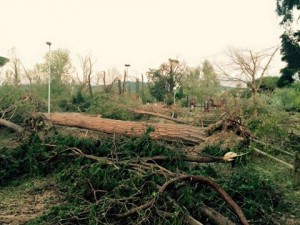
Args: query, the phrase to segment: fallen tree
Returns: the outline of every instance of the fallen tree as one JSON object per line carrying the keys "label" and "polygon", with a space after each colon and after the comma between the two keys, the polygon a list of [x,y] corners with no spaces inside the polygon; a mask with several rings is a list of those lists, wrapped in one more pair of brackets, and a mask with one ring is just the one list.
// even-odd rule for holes
{"label": "fallen tree", "polygon": [[42,115],[50,122],[54,125],[58,125],[65,126],[82,128],[92,130],[99,131],[110,134],[118,134],[133,137],[142,135],[150,128],[152,132],[150,134],[151,138],[158,140],[165,140],[181,142],[185,144],[196,145],[204,142],[206,138],[205,129],[191,126],[174,124],[160,124],[150,123],[131,121],[125,121],[109,119],[93,116],[86,115],[78,113],[56,113],[46,114],[46,113]]}

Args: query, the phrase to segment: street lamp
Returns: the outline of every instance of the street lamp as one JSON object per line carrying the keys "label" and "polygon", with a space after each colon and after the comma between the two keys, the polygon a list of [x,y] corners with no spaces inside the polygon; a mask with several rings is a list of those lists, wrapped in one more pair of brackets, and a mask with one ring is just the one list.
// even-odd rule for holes
{"label": "street lamp", "polygon": [[126,75],[128,78],[128,67],[130,67],[130,64],[125,64],[126,70]]}
{"label": "street lamp", "polygon": [[49,42],[46,42],[46,43],[49,47],[49,58],[48,67],[49,65],[48,72],[49,73],[48,80],[48,114],[50,114],[50,96],[51,90],[50,92],[51,84],[51,67],[50,69],[51,63],[51,44],[53,43]]}

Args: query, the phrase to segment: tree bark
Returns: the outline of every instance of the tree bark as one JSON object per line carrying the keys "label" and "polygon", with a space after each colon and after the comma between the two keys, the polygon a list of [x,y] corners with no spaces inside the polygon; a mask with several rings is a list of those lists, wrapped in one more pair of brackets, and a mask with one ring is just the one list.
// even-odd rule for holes
{"label": "tree bark", "polygon": [[199,144],[205,141],[206,136],[205,129],[191,126],[174,124],[160,124],[140,122],[130,121],[124,121],[118,120],[108,119],[76,113],[55,113],[47,114],[45,113],[44,115],[52,124],[57,125],[82,128],[92,130],[99,131],[110,134],[119,134],[132,137],[139,136],[143,135],[150,127],[155,129],[149,134],[153,139],[162,140],[166,140],[173,141],[182,142],[186,144],[195,145]]}
{"label": "tree bark", "polygon": [[0,120],[0,125],[7,127],[17,132],[18,133],[22,133],[24,129],[20,126],[7,120],[1,119]]}
{"label": "tree bark", "polygon": [[208,218],[209,222],[210,222],[215,225],[237,225],[234,223],[226,217],[221,214],[212,208],[210,208],[206,206],[202,206],[199,210],[200,210],[201,214]]}

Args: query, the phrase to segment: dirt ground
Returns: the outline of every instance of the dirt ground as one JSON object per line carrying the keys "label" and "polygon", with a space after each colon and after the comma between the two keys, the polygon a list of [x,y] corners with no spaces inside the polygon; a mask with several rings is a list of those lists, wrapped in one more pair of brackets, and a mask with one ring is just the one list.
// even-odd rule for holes
{"label": "dirt ground", "polygon": [[10,185],[0,190],[0,225],[17,225],[24,224],[30,220],[35,218],[42,214],[50,208],[59,202],[59,196],[55,189],[54,182],[49,178],[41,178],[37,179],[31,179],[22,183],[18,185]]}

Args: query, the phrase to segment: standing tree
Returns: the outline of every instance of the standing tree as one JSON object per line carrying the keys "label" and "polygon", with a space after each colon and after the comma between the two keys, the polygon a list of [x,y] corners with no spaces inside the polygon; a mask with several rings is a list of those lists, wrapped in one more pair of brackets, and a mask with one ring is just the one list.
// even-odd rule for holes
{"label": "standing tree", "polygon": [[92,63],[91,56],[88,55],[84,57],[80,57],[80,61],[82,70],[82,82],[78,76],[77,77],[79,82],[80,82],[82,87],[79,89],[82,90],[86,85],[88,88],[88,90],[91,97],[93,97],[92,87],[91,84],[93,64],[95,63]]}
{"label": "standing tree", "polygon": [[[49,63],[50,65],[51,90],[51,99],[54,101],[63,98],[67,97],[67,93],[71,93],[71,86],[68,86],[72,80],[71,74],[73,69],[68,51],[59,49],[51,51],[50,55],[48,51],[45,56],[45,62],[41,64],[36,64],[32,74],[34,82],[46,85],[48,84],[49,68]],[[42,93],[47,95],[47,92]],[[48,90],[44,88],[43,90]]]}
{"label": "standing tree", "polygon": [[187,67],[186,70],[186,76],[184,76],[181,83],[182,83],[182,87],[184,90],[184,92],[188,98],[192,96],[199,96],[200,94],[200,85],[201,87],[200,80],[201,70],[200,66],[194,68],[192,67]]}
{"label": "standing tree", "polygon": [[207,60],[205,60],[202,65],[201,87],[202,97],[207,96],[212,96],[216,94],[220,89],[220,82],[217,75],[216,71],[214,69],[212,64]]}
{"label": "standing tree", "polygon": [[227,54],[229,58],[229,64],[222,66],[219,65],[220,74],[225,82],[227,81],[246,84],[246,86],[250,88],[252,95],[253,104],[254,108],[253,115],[257,117],[257,95],[264,76],[265,76],[270,66],[271,62],[279,47],[268,49],[259,52],[255,52],[251,50],[234,49],[232,48],[228,50]]}
{"label": "standing tree", "polygon": [[71,81],[71,72],[72,66],[69,51],[65,50],[57,49],[59,50],[53,50],[50,56],[49,51],[46,55],[45,58],[46,60],[44,64],[42,64],[42,67],[45,74],[48,74],[48,69],[49,63],[50,61],[51,80],[51,83],[56,84],[65,84]]}
{"label": "standing tree", "polygon": [[300,13],[295,11],[300,9],[300,0],[277,0],[277,14],[282,17],[281,26],[282,24],[285,30],[281,37],[281,42],[282,44],[281,48],[282,60],[288,64],[281,70],[281,76],[277,83],[279,87],[282,87],[292,83],[295,81],[295,75],[298,75],[300,78],[300,60],[299,62],[300,54],[300,47],[299,43],[300,39],[300,29],[293,30],[299,18],[297,14],[297,18],[296,23],[294,18],[297,13]]}
{"label": "standing tree", "polygon": [[185,63],[180,61],[176,59],[169,59],[167,63],[162,63],[159,69],[151,69],[148,73],[149,83],[150,87],[150,91],[153,97],[154,97],[159,101],[163,101],[167,95],[167,103],[171,105],[174,94],[175,88],[180,86],[183,76],[185,75],[186,67]]}
{"label": "standing tree", "polygon": [[7,62],[9,61],[8,65],[8,69],[6,71],[6,77],[4,83],[7,84],[15,86],[19,86],[21,82],[21,73],[20,64],[20,60],[17,56],[15,48],[12,48],[10,52],[10,60],[6,61]]}

